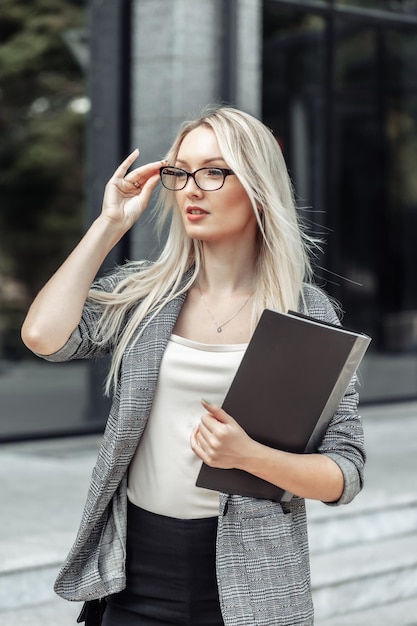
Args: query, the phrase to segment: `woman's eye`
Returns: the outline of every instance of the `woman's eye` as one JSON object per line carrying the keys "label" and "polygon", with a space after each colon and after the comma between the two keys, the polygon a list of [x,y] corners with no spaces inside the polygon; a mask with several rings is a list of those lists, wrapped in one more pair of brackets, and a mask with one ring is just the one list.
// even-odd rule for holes
{"label": "woman's eye", "polygon": [[165,172],[166,175],[172,176],[177,178],[181,178],[185,176],[186,175],[184,171],[180,170],[172,169],[166,169]]}
{"label": "woman's eye", "polygon": [[208,168],[206,171],[206,175],[210,177],[217,177],[222,176],[222,172],[220,169],[216,168]]}

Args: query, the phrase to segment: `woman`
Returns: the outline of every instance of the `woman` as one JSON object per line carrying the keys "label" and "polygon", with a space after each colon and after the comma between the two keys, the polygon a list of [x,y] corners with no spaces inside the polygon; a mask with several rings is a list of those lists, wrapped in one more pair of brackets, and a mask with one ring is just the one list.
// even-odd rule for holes
{"label": "woman", "polygon": [[[299,455],[272,449],[253,441],[220,406],[263,309],[300,309],[324,321],[338,322],[328,298],[312,285],[308,251],[313,242],[303,233],[298,222],[290,182],[280,148],[269,129],[249,115],[232,108],[218,107],[185,124],[164,160],[129,170],[139,154],[135,150],[119,167],[106,186],[102,211],[76,249],[34,300],[21,333],[28,348],[54,362],[112,354],[107,390],[113,393],[113,402],[77,538],[56,582],[55,591],[68,600],[107,599],[103,622],[107,626],[174,624],[295,626],[313,624],[313,619],[304,497],[335,504],[348,503],[362,488],[364,457],[362,432],[353,380],[332,420],[317,454]],[[167,241],[158,261],[127,264],[90,286],[105,256],[141,216],[158,181],[163,182],[158,210],[162,220],[172,218]],[[240,468],[296,494],[288,504],[217,493],[194,486],[201,462],[220,468]]]}

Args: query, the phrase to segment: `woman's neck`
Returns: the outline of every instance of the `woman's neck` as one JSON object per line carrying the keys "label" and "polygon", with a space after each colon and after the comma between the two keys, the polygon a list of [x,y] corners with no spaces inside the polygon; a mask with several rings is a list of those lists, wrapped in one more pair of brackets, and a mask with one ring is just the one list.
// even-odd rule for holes
{"label": "woman's neck", "polygon": [[214,251],[213,247],[203,244],[203,261],[198,280],[200,288],[207,293],[213,293],[222,294],[226,296],[235,293],[253,293],[255,285],[255,272],[256,260],[255,251],[250,254],[235,247],[224,247],[220,250],[218,247]]}

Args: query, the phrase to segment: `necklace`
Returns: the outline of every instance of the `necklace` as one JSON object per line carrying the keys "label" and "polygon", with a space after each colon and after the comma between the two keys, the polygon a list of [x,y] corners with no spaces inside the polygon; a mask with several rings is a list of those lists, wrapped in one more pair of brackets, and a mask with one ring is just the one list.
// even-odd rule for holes
{"label": "necklace", "polygon": [[226,325],[238,316],[238,315],[243,309],[249,301],[253,294],[251,293],[234,315],[227,320],[221,324],[218,323],[212,314],[206,302],[202,293],[200,285],[198,284],[200,295],[204,306],[207,312],[214,323],[216,327],[217,332],[220,333],[222,332],[225,325]]}

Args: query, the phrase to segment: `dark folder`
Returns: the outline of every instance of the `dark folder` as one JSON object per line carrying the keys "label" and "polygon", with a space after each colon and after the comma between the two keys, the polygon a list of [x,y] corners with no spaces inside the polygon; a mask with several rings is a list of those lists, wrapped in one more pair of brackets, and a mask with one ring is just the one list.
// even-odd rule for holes
{"label": "dark folder", "polygon": [[[371,340],[368,336],[294,312],[285,314],[266,309],[260,319],[222,406],[245,430],[254,439],[268,446],[290,452],[309,453],[317,450],[329,423],[339,404]],[[203,463],[196,482],[197,486],[215,490],[226,493],[287,502],[293,495],[270,483],[238,469],[224,469],[212,468]]]}

